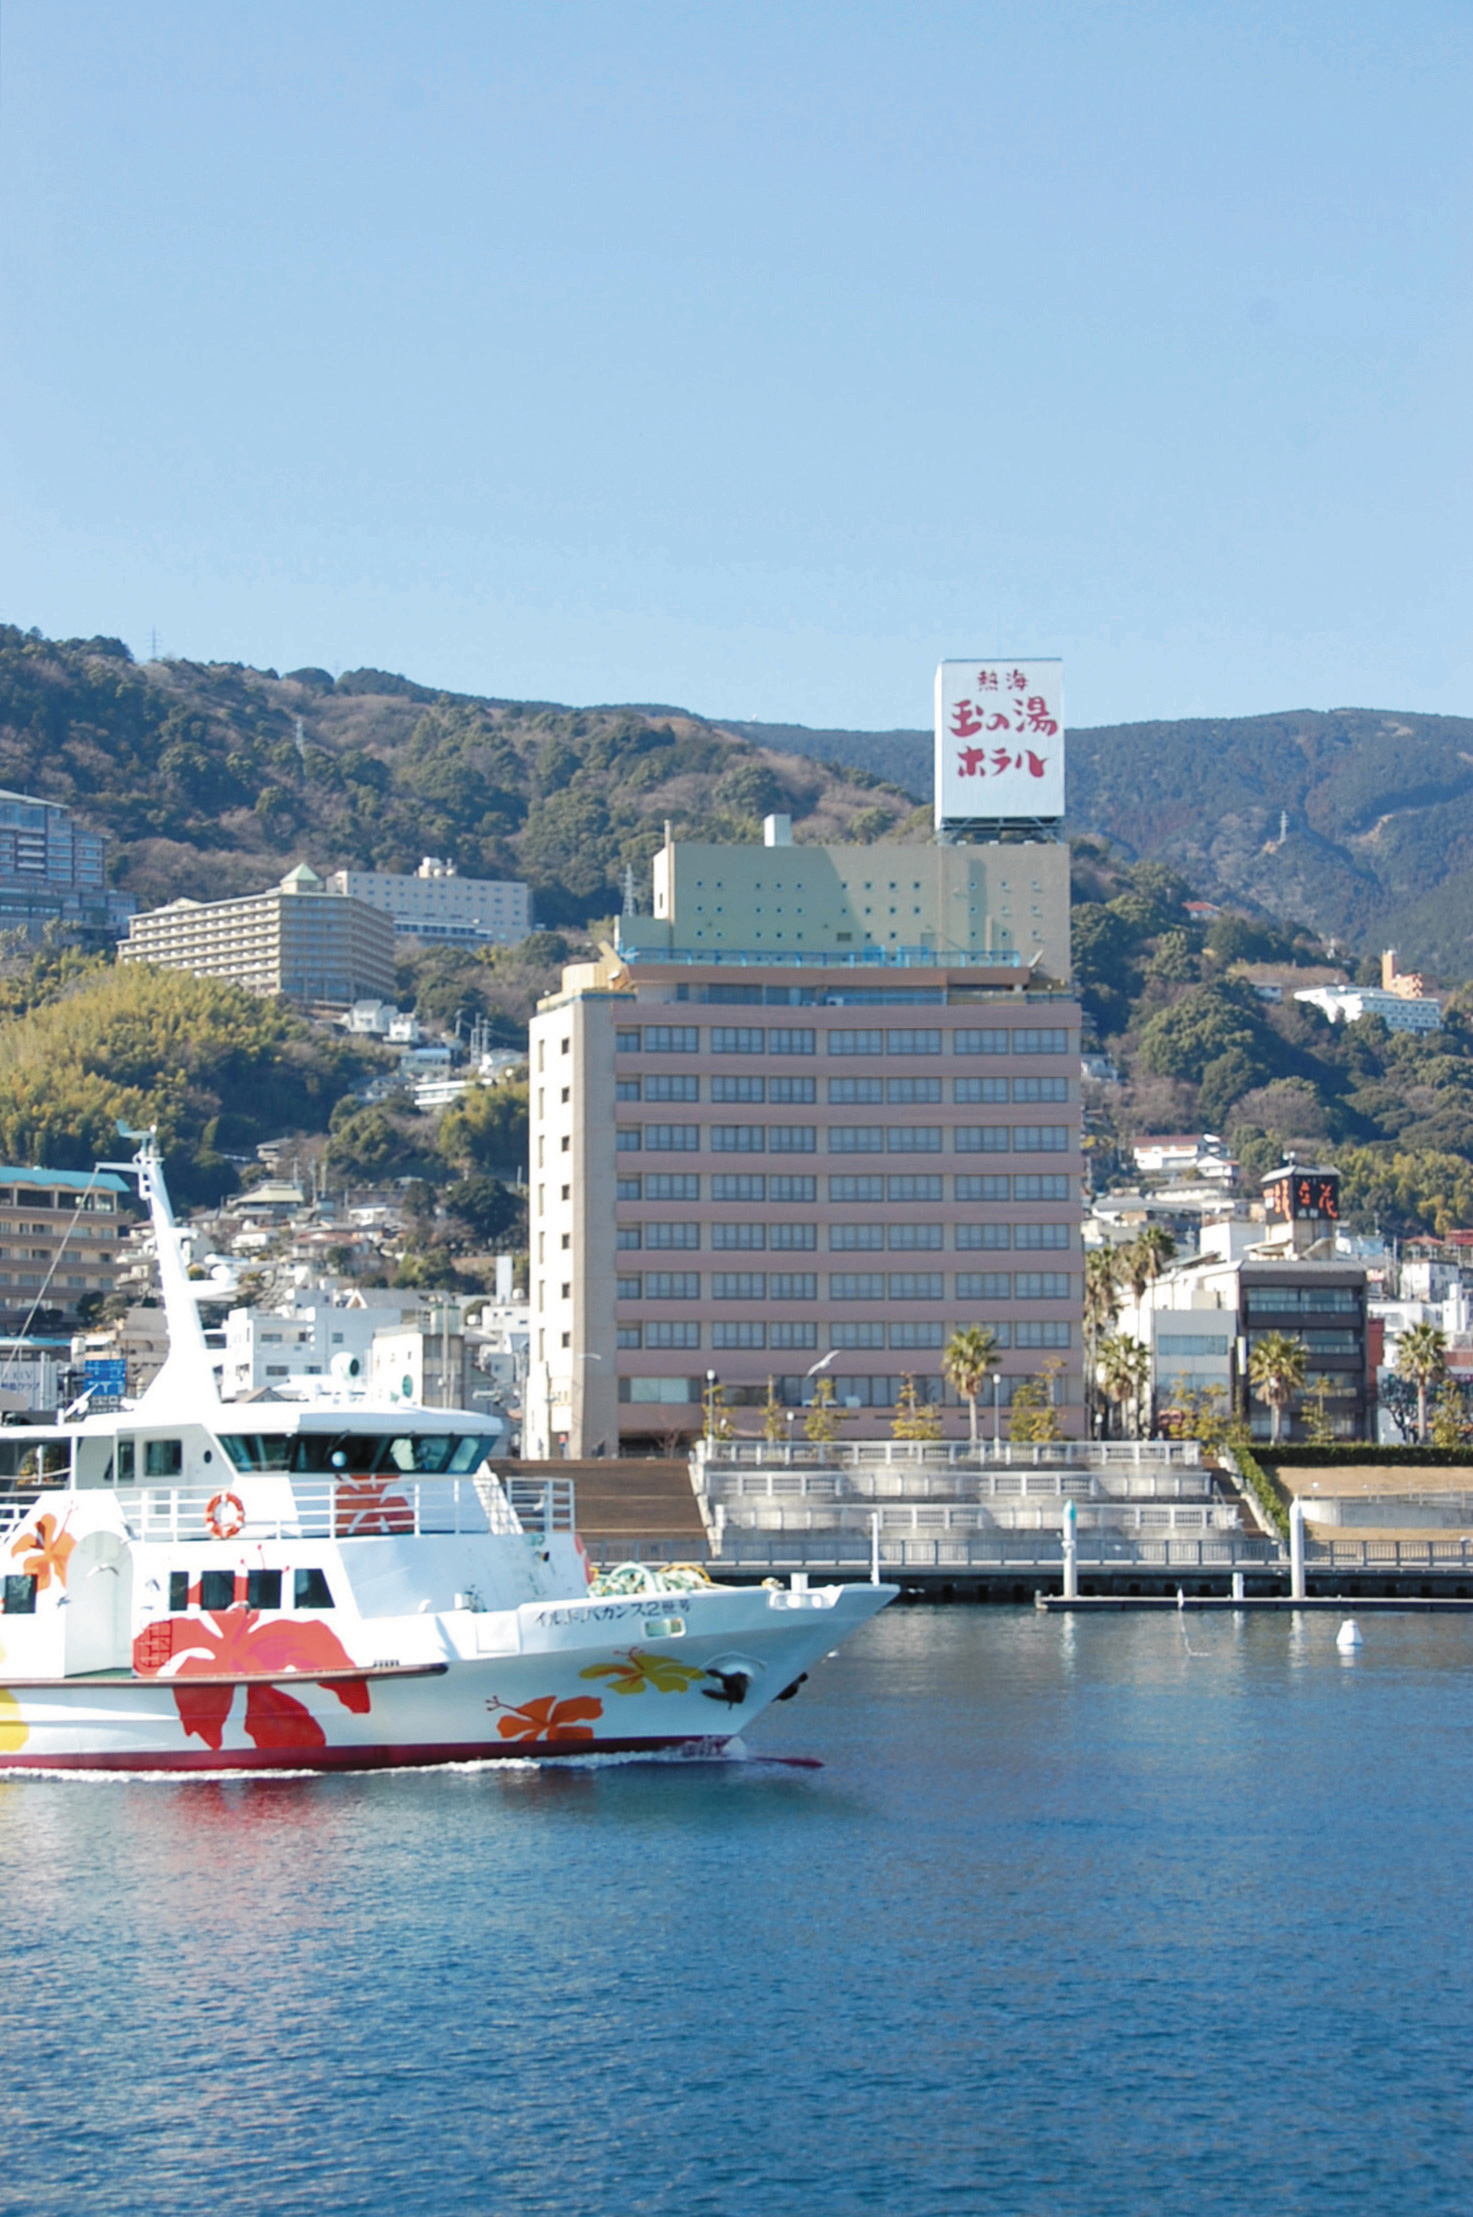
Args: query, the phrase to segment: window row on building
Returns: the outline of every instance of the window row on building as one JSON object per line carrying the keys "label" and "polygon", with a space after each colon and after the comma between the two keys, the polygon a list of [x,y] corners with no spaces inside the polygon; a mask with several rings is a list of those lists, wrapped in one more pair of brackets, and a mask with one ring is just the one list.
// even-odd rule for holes
{"label": "window row on building", "polygon": [[[934,1126],[909,1124],[897,1126],[871,1125],[835,1125],[826,1128],[828,1154],[942,1154],[949,1128],[955,1153],[1066,1153],[1078,1145],[1078,1133],[1069,1125]],[[712,1154],[812,1154],[818,1152],[818,1128],[804,1125],[657,1123],[618,1129],[615,1147],[622,1154],[638,1152],[690,1153],[702,1151],[702,1131]]]}
{"label": "window row on building", "polygon": [[[1025,1055],[1066,1055],[1069,1051],[1069,1033],[1062,1027],[925,1028],[834,1028],[820,1034],[815,1028],[762,1026],[711,1026],[706,1029],[705,1051],[714,1054],[805,1056],[817,1054],[820,1035],[830,1056]],[[619,1028],[614,1039],[617,1053],[699,1054],[702,1050],[701,1027],[690,1025],[646,1025],[640,1028]]]}
{"label": "window row on building", "polygon": [[[836,1372],[832,1374],[837,1409],[892,1409],[912,1389],[918,1402],[958,1408],[963,1398],[937,1373],[856,1374]],[[618,1399],[623,1404],[701,1404],[707,1388],[704,1376],[625,1376],[618,1379]],[[814,1403],[815,1379],[805,1373],[772,1375],[772,1390],[778,1405],[795,1412]],[[987,1411],[1010,1408],[1015,1385],[1025,1383],[1026,1373],[1016,1377],[993,1372],[983,1398]],[[723,1385],[723,1400],[729,1408],[764,1406],[769,1390],[765,1379],[760,1385],[736,1382]],[[1062,1381],[1055,1389],[1063,1397]]]}
{"label": "window row on building", "polygon": [[[830,1175],[825,1190],[830,1203],[861,1205],[939,1203],[947,1198],[947,1179],[939,1172],[887,1174],[869,1172]],[[1074,1198],[1074,1182],[1067,1172],[959,1174],[950,1180],[952,1198],[959,1203],[1066,1202]],[[707,1182],[707,1197],[713,1202],[814,1204],[819,1198],[819,1182],[815,1176],[747,1172],[713,1174]],[[619,1176],[615,1198],[621,1202],[700,1202],[702,1195],[699,1172],[658,1172]],[[544,1189],[539,1188],[539,1214],[545,1207]]]}
{"label": "window row on building", "polygon": [[[869,1105],[924,1106],[942,1104],[944,1080],[938,1076],[882,1077],[830,1077],[825,1084],[828,1104],[844,1106]],[[951,1099],[958,1105],[1001,1105],[1024,1103],[1066,1103],[1070,1098],[1070,1080],[1064,1076],[960,1076],[951,1080]],[[777,1106],[816,1105],[818,1080],[808,1075],[715,1074],[708,1081],[708,1099],[714,1104],[773,1105]],[[702,1099],[700,1076],[692,1073],[666,1072],[617,1079],[616,1098],[621,1102],[696,1104]]]}
{"label": "window row on building", "polygon": [[[618,1251],[698,1251],[704,1242],[714,1251],[815,1251],[818,1245],[818,1225],[794,1223],[765,1224],[751,1221],[708,1224],[658,1221],[639,1225],[619,1225],[615,1231]],[[1067,1250],[1074,1242],[1073,1228],[1067,1223],[1028,1223],[984,1222],[952,1224],[952,1245],[959,1251],[996,1250]],[[945,1246],[944,1225],[832,1225],[827,1226],[829,1251],[935,1251]]]}
{"label": "window row on building", "polygon": [[[1066,1271],[957,1273],[957,1298],[989,1300],[1069,1300],[1078,1292],[1078,1279]],[[709,1297],[715,1301],[815,1301],[818,1297],[818,1273],[744,1271],[709,1274]],[[860,1278],[869,1290],[859,1293],[838,1290],[858,1282],[851,1273],[830,1277],[831,1299],[944,1299],[942,1273],[866,1273]],[[680,1271],[649,1271],[617,1278],[617,1297],[621,1302],[666,1300],[697,1301],[701,1298],[701,1273]]]}
{"label": "window row on building", "polygon": [[[819,1349],[940,1352],[958,1326],[937,1321],[837,1322],[822,1330],[811,1320],[719,1320],[706,1324],[687,1319],[621,1324],[617,1329],[617,1345],[623,1351],[695,1351],[705,1347],[718,1351],[815,1351]],[[1072,1345],[1069,1321],[1047,1319],[987,1320],[999,1350],[1066,1350]]]}

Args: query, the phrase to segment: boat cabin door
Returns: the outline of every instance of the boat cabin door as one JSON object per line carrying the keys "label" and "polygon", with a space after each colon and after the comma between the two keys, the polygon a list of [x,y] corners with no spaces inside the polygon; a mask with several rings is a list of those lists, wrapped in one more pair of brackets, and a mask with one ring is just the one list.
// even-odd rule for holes
{"label": "boat cabin door", "polygon": [[65,1622],[64,1670],[67,1677],[132,1667],[131,1640],[133,1565],[129,1547],[114,1533],[101,1531],[85,1535],[74,1548],[68,1565]]}

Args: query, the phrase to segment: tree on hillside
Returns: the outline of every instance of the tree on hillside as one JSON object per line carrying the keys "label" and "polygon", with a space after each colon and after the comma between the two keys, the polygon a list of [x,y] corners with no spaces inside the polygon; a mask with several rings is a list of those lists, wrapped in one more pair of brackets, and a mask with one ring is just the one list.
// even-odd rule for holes
{"label": "tree on hillside", "polygon": [[529,1139],[529,1088],[524,1081],[472,1087],[443,1114],[435,1143],[444,1161],[467,1173],[520,1169],[526,1175]]}
{"label": "tree on hillside", "polygon": [[957,1329],[948,1342],[942,1356],[942,1374],[968,1404],[970,1445],[975,1453],[979,1443],[978,1402],[990,1375],[999,1363],[999,1345],[996,1333],[984,1325],[975,1324]]}
{"label": "tree on hillside", "polygon": [[1307,1357],[1304,1343],[1296,1337],[1280,1332],[1270,1332],[1262,1335],[1251,1348],[1249,1358],[1249,1380],[1255,1396],[1271,1408],[1271,1440],[1277,1445],[1281,1437],[1283,1415],[1290,1409],[1294,1395],[1302,1390],[1305,1382]]}
{"label": "tree on hillside", "polygon": [[135,963],[85,970],[63,989],[63,995],[0,1027],[0,1147],[7,1161],[83,1169],[116,1152],[118,1121],[137,1127],[156,1125],[175,1197],[192,1204],[219,1198],[239,1181],[230,1155],[245,1155],[262,1140],[290,1131],[322,1131],[335,1104],[363,1075],[370,1059],[351,1044],[327,1037],[281,1002],[263,999],[221,981]]}
{"label": "tree on hillside", "polygon": [[1418,1408],[1418,1440],[1425,1443],[1427,1435],[1428,1402],[1431,1388],[1440,1382],[1446,1373],[1448,1344],[1446,1333],[1426,1321],[1411,1326],[1402,1334],[1397,1347],[1396,1372],[1416,1387]]}

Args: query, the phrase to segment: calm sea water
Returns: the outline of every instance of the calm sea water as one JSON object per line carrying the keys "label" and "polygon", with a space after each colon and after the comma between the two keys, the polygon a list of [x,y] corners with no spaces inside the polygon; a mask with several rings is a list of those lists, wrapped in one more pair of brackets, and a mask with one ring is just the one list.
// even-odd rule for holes
{"label": "calm sea water", "polygon": [[1015,1610],[892,1608],[752,1736],[754,1751],[819,1755],[819,1772],[754,1761],[217,1783],[25,1781],[0,1786],[5,1955],[0,2014],[5,2093],[0,2208],[10,2213],[423,2212],[772,2213],[1447,2212],[1473,2204],[1473,1619],[1372,1618],[1353,1664],[1336,1657],[1335,1618],[1121,1617],[1076,1623]]}

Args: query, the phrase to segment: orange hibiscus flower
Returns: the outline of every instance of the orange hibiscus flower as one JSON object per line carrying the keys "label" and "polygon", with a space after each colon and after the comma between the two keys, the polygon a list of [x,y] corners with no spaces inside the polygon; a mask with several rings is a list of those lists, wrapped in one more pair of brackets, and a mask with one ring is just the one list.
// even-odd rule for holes
{"label": "orange hibiscus flower", "polygon": [[553,1696],[545,1696],[508,1710],[498,1721],[498,1734],[510,1741],[587,1742],[595,1738],[591,1723],[602,1715],[602,1702],[595,1698],[581,1697],[560,1700]]}
{"label": "orange hibiscus flower", "polygon": [[50,1512],[37,1516],[34,1526],[21,1532],[11,1546],[12,1557],[19,1557],[21,1573],[36,1577],[38,1593],[49,1588],[53,1571],[60,1585],[65,1586],[69,1559],[77,1543]]}

